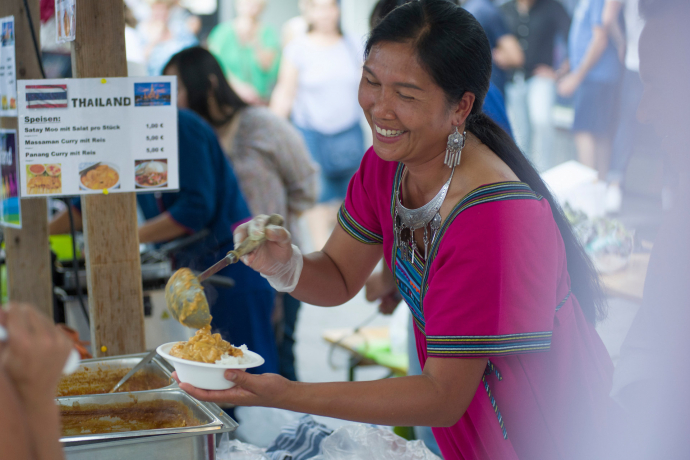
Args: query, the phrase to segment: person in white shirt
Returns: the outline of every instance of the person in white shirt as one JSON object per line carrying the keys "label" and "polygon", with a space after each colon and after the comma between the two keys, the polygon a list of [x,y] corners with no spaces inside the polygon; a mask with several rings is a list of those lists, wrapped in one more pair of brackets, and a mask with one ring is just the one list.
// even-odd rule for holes
{"label": "person in white shirt", "polygon": [[315,249],[321,249],[334,225],[338,208],[344,199],[350,178],[358,168],[364,153],[364,139],[361,125],[362,113],[358,103],[358,90],[361,77],[363,49],[359,42],[343,34],[340,25],[340,10],[336,0],[307,0],[304,5],[308,29],[307,34],[293,39],[284,49],[278,80],[270,102],[271,111],[282,117],[289,118],[302,134],[312,157],[321,167],[321,191],[319,205],[305,214],[312,234]]}

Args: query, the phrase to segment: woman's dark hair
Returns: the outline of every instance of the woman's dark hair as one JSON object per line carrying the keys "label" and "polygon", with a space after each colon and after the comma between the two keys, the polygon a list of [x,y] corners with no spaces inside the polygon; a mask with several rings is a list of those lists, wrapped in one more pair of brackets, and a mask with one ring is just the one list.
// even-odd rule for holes
{"label": "woman's dark hair", "polygon": [[421,65],[444,91],[449,103],[458,103],[466,92],[475,94],[475,102],[466,122],[466,130],[472,133],[508,165],[521,181],[526,183],[549,202],[565,246],[568,270],[570,275],[572,291],[576,296],[587,319],[593,323],[605,317],[606,304],[597,273],[573,231],[561,208],[538,173],[507,133],[481,111],[490,84],[492,55],[488,39],[480,24],[470,13],[446,0],[420,0],[410,2],[391,11],[372,31],[366,45],[365,56],[369,55],[371,48],[382,42],[409,43],[415,50]]}
{"label": "woman's dark hair", "polygon": [[[403,5],[415,0],[379,0],[374,7],[370,16],[369,24],[371,29],[375,28],[381,20],[396,8]],[[455,5],[459,5],[459,0],[446,0]]]}
{"label": "woman's dark hair", "polygon": [[[221,126],[230,121],[236,112],[248,105],[234,91],[228,83],[219,63],[209,51],[200,47],[192,47],[179,52],[172,57],[164,68],[163,74],[173,66],[176,70],[187,92],[189,108],[197,113],[214,126]],[[214,119],[210,114],[208,102],[209,91],[213,91],[213,95],[220,110],[225,115],[220,119]],[[217,84],[213,85],[212,80],[216,80]]]}

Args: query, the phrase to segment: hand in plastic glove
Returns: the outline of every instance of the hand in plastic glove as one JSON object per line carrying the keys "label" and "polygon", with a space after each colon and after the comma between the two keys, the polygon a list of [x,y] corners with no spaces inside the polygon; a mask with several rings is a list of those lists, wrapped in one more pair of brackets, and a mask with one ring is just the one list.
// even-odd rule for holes
{"label": "hand in plastic glove", "polygon": [[279,408],[284,407],[290,398],[290,390],[296,383],[276,374],[268,374],[256,375],[240,370],[225,370],[225,379],[235,383],[235,387],[225,390],[208,390],[200,389],[189,384],[180,382],[176,372],[171,375],[177,381],[181,389],[197,399],[210,402],[232,404],[238,406],[254,406],[275,407]]}
{"label": "hand in plastic glove", "polygon": [[259,238],[265,234],[266,241],[251,253],[241,258],[244,263],[260,273],[263,277],[267,279],[273,288],[280,292],[292,292],[297,285],[303,266],[303,258],[300,250],[291,241],[291,236],[289,231],[283,227],[265,224],[269,216],[259,215],[250,221],[239,226],[234,233],[235,248],[246,238]]}
{"label": "hand in plastic glove", "polygon": [[45,400],[52,401],[61,375],[64,364],[73,346],[72,342],[51,320],[29,305],[11,304],[7,312],[3,312],[1,321],[5,324],[8,334],[8,340],[0,355],[0,362],[13,383],[20,397],[25,404],[39,400],[43,402]]}

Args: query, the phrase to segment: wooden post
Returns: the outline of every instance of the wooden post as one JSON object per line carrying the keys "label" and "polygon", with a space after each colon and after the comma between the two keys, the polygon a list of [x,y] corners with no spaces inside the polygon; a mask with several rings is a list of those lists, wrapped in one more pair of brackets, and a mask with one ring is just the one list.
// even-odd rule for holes
{"label": "wooden post", "polygon": [[[7,263],[9,300],[31,303],[53,319],[53,301],[50,252],[48,236],[48,225],[47,202],[45,198],[20,199],[22,222],[22,229],[4,229]],[[38,79],[42,77],[32,38],[23,0],[2,0],[0,4],[0,17],[14,15],[15,27],[16,79]],[[28,2],[39,48],[40,50],[40,27],[39,0],[29,0]],[[17,119],[4,117],[0,119],[0,127],[8,129],[17,129]]]}
{"label": "wooden post", "polygon": [[[135,193],[120,193],[108,195],[90,195],[82,197],[86,253],[87,281],[91,322],[92,348],[95,356],[111,356],[145,351],[143,296]],[[73,74],[78,78],[127,76],[124,31],[124,0],[77,0],[76,11],[76,40],[73,44],[72,53]]]}

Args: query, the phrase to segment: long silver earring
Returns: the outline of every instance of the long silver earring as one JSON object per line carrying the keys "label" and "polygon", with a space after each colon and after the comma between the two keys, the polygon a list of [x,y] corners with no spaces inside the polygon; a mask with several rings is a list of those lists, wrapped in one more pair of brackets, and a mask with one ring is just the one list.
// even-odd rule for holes
{"label": "long silver earring", "polygon": [[462,150],[465,146],[466,132],[460,133],[456,125],[455,131],[448,136],[447,148],[444,163],[452,169],[460,164]]}

